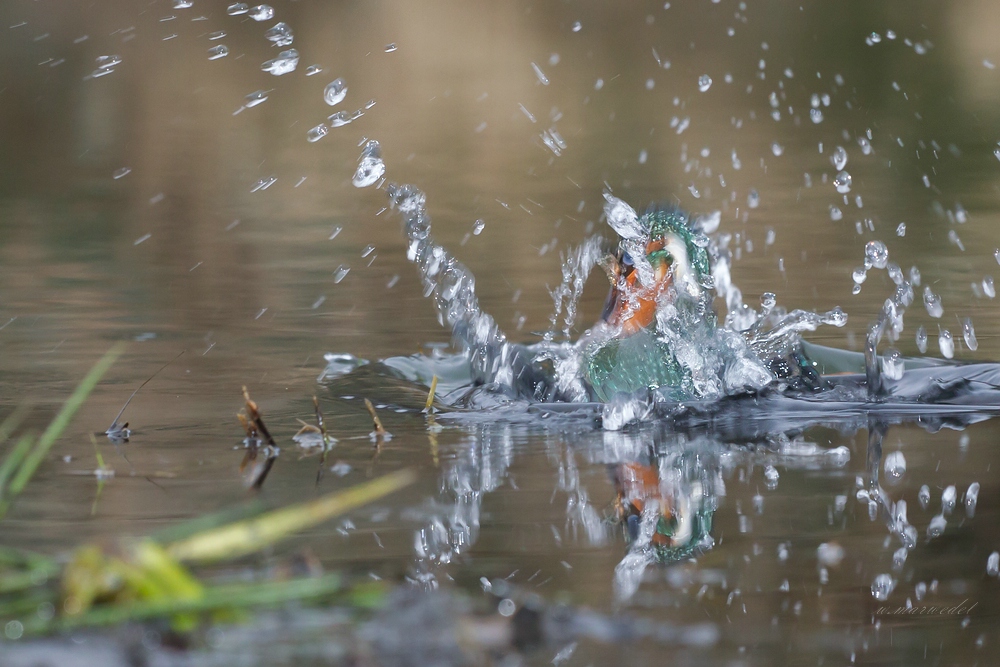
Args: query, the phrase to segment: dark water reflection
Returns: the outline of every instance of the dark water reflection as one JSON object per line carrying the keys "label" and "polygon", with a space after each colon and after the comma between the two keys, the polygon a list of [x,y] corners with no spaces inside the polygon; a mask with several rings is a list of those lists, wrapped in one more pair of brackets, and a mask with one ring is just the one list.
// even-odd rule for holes
{"label": "dark water reflection", "polygon": [[[363,481],[370,474],[415,466],[421,482],[395,497],[311,532],[287,548],[308,547],[328,566],[480,596],[481,578],[505,578],[518,589],[610,615],[621,612],[686,629],[706,622],[718,633],[706,646],[641,639],[606,644],[584,636],[567,663],[706,664],[989,664],[997,649],[997,579],[986,574],[988,556],[999,549],[996,421],[933,432],[914,424],[822,423],[746,436],[709,430],[677,434],[663,424],[624,434],[601,432],[590,420],[527,413],[439,419],[436,432],[419,412],[426,390],[374,367],[317,385],[327,351],[374,359],[423,352],[446,337],[421,291],[382,193],[350,184],[363,137],[381,141],[391,178],[426,190],[437,238],[475,271],[480,302],[517,341],[531,342],[547,325],[561,250],[599,228],[604,182],[635,206],[669,199],[697,212],[718,210],[741,255],[732,272],[748,303],[773,290],[782,306],[824,311],[840,304],[852,317],[846,328],[819,332],[811,340],[856,349],[893,284],[876,270],[853,297],[851,275],[868,240],[882,239],[905,272],[914,264],[946,306],[943,320],[911,306],[899,350],[916,356],[915,327],[927,326],[934,356],[938,325],[958,335],[965,316],[975,321],[979,350],[956,346],[959,360],[999,358],[997,305],[976,286],[996,271],[998,80],[1000,11],[991,2],[749,5],[718,3],[414,3],[274,3],[279,18],[291,24],[302,60],[295,74],[274,78],[258,69],[274,53],[260,36],[266,26],[225,15],[225,4],[113,3],[54,8],[24,0],[0,7],[0,302],[0,403],[5,411],[27,399],[33,406],[29,425],[41,428],[92,362],[116,339],[136,341],[98,389],[0,530],[0,543],[56,553],[85,540],[144,533],[245,499],[238,467],[240,386],[247,385],[284,450],[262,493],[281,504]],[[648,466],[674,503],[700,485],[714,541],[691,560],[646,566],[625,596],[620,565],[634,547],[615,516],[615,479],[626,465]],[[91,432],[103,431],[133,389],[182,348],[189,352],[142,390],[125,415],[135,430],[126,462],[107,446],[103,454],[117,471],[97,500]],[[290,439],[318,392],[338,444],[319,489],[314,488],[316,458],[299,459]],[[884,506],[872,520],[864,496],[877,472],[890,501],[904,500],[918,540],[900,569],[892,569],[900,539]],[[919,617],[880,614],[871,587],[880,573],[897,580],[886,606],[976,604],[968,612]],[[305,132],[335,110],[361,108],[371,98],[377,103],[359,120],[310,145]],[[377,403],[392,438],[373,465],[363,396]],[[833,190],[835,146],[846,147],[854,187],[847,199]],[[958,500],[942,535],[928,540],[928,528],[951,484]],[[348,99],[333,110],[322,103],[322,87],[337,76],[348,81]],[[597,318],[605,288],[592,277],[579,322]],[[113,74],[85,81],[99,55],[116,53],[124,60]],[[906,473],[891,485],[880,462],[895,451],[905,454]],[[209,32],[226,31],[230,56],[209,62]],[[540,139],[553,126],[568,146],[558,157]],[[247,94],[267,89],[269,101],[233,116]],[[973,481],[981,485],[974,516],[967,516],[962,496]],[[545,645],[525,660],[547,664],[565,645]],[[870,459],[870,432],[881,433],[881,459]],[[272,177],[274,186],[251,193],[257,179]],[[708,92],[697,91],[702,73],[714,79]],[[925,484],[932,498],[924,510],[917,495]],[[531,62],[547,73],[549,85],[538,83]],[[776,488],[768,488],[767,466],[779,473]],[[824,120],[811,121],[814,93]],[[340,283],[332,276],[340,264],[351,268]],[[858,143],[871,129],[872,154]],[[325,72],[303,76],[313,62]]]}

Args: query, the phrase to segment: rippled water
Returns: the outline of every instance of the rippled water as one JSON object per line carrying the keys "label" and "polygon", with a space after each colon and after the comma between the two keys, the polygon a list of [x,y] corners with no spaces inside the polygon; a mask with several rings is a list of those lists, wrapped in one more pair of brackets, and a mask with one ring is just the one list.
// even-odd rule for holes
{"label": "rippled water", "polygon": [[[896,348],[905,356],[953,356],[960,361],[1000,359],[993,285],[1000,207],[997,202],[999,11],[988,3],[761,7],[721,2],[552,5],[529,3],[275,3],[273,20],[228,15],[225,4],[117,3],[57,9],[15,1],[1,8],[0,141],[0,400],[6,411],[27,400],[33,426],[41,428],[93,361],[115,340],[133,340],[0,529],[0,543],[57,553],[86,540],[147,532],[245,499],[237,411],[246,384],[283,449],[261,493],[275,504],[305,499],[397,468],[416,467],[421,481],[403,493],[297,539],[329,566],[483,599],[481,580],[507,579],[517,591],[609,615],[628,614],[636,634],[559,636],[523,656],[531,664],[662,663],[665,651],[678,664],[989,664],[997,643],[997,580],[987,562],[998,549],[995,420],[922,413],[871,416],[862,408],[791,416],[780,408],[673,422],[664,417],[623,433],[603,430],[591,410],[568,415],[520,405],[500,411],[444,411],[431,428],[421,409],[434,373],[443,399],[469,377],[406,255],[407,241],[383,191],[352,184],[367,140],[378,141],[388,179],[426,191],[436,240],[472,270],[478,302],[514,344],[538,343],[552,327],[553,294],[563,278],[561,255],[593,233],[611,235],[602,218],[606,187],[640,211],[651,201],[678,204],[699,216],[719,211],[719,233],[731,235],[732,279],[753,307],[768,292],[785,308],[849,313],[845,328],[823,327],[808,340],[858,352],[901,275],[916,286]],[[107,443],[102,452],[117,472],[98,497],[90,432],[103,432],[134,389],[181,350],[188,351],[141,390],[124,414],[134,430],[126,461]],[[301,457],[290,437],[311,413],[316,393],[338,442],[317,490],[315,457]],[[667,505],[692,525],[679,561],[655,563],[657,510]],[[570,337],[575,338],[599,317],[608,283],[596,271],[586,283]],[[392,437],[374,458],[364,397],[373,401]],[[347,375],[325,374],[328,352],[372,361]],[[331,111],[326,87],[340,78],[346,94]]]}

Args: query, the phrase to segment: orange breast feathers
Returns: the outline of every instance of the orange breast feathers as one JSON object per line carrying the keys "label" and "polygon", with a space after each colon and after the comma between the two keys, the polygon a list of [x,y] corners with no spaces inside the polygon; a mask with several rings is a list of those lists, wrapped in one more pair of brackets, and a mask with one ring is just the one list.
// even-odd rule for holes
{"label": "orange breast feathers", "polygon": [[[669,262],[662,258],[654,264],[654,281],[652,286],[639,285],[637,271],[630,266],[624,274],[624,288],[613,286],[611,298],[614,302],[607,319],[608,324],[620,327],[623,335],[632,335],[649,326],[655,319],[658,300],[672,284],[672,275]],[[663,248],[665,244],[662,238],[648,242],[646,249],[647,255]]]}

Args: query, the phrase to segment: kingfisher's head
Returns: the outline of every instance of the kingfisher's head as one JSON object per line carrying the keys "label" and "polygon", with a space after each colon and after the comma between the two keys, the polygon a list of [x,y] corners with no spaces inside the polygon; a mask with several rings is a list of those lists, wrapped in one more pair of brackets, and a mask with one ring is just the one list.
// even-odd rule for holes
{"label": "kingfisher's head", "polygon": [[612,285],[602,317],[605,322],[620,329],[622,334],[629,335],[647,327],[655,321],[658,306],[682,298],[701,300],[713,285],[707,248],[707,238],[693,229],[688,214],[673,206],[651,206],[641,218],[623,201],[605,192],[605,212],[609,223],[620,236],[617,251],[605,259],[604,265]]}

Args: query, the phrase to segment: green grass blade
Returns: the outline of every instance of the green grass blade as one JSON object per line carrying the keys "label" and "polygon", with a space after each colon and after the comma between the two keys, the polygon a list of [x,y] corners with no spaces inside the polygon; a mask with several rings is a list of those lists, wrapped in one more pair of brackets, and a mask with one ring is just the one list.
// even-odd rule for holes
{"label": "green grass blade", "polygon": [[210,561],[235,558],[249,554],[271,545],[297,532],[319,524],[333,517],[388,495],[414,482],[417,474],[411,469],[404,469],[351,488],[326,495],[315,500],[272,511],[254,518],[240,521],[195,535],[166,546],[168,553],[178,560],[191,561]]}
{"label": "green grass blade", "polygon": [[[19,468],[32,448],[33,447],[35,435],[32,433],[26,433],[21,436],[15,445],[0,464],[0,498],[2,498],[8,481],[11,477]],[[0,511],[0,516],[2,516],[2,511]]]}
{"label": "green grass blade", "polygon": [[156,600],[144,602],[96,606],[77,617],[62,617],[53,622],[32,627],[26,623],[26,633],[62,631],[80,627],[113,625],[119,623],[169,617],[185,614],[202,613],[226,609],[242,609],[280,605],[290,602],[322,599],[338,592],[344,583],[339,574],[280,581],[207,587],[202,596],[195,599]]}
{"label": "green grass blade", "polygon": [[21,493],[47,455],[52,446],[66,428],[72,418],[104,374],[124,351],[126,343],[120,342],[114,345],[91,369],[64,404],[60,411],[39,438],[36,445],[28,455],[11,481],[9,488],[9,496],[13,497]]}

